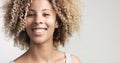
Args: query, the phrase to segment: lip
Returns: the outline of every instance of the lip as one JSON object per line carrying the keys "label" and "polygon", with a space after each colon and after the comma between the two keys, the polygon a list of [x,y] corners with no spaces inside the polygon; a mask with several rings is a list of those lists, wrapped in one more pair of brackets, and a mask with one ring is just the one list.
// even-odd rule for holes
{"label": "lip", "polygon": [[32,31],[35,32],[41,32],[48,29],[44,28],[33,28]]}
{"label": "lip", "polygon": [[43,29],[47,30],[47,27],[33,27],[31,28],[32,30],[37,29]]}
{"label": "lip", "polygon": [[47,30],[47,28],[32,28],[32,30],[43,29],[43,30]]}
{"label": "lip", "polygon": [[39,36],[43,35],[47,30],[47,28],[43,27],[35,27],[30,29],[32,30],[32,31],[34,35]]}

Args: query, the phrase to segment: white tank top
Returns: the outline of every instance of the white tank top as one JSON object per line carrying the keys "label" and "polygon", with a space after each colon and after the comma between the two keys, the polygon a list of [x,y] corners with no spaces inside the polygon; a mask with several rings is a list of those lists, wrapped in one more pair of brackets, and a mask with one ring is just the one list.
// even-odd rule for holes
{"label": "white tank top", "polygon": [[[70,53],[65,52],[66,59],[66,63],[71,63],[71,57]],[[10,61],[9,63],[16,63],[14,61]]]}
{"label": "white tank top", "polygon": [[66,59],[66,63],[72,63],[71,60],[71,54],[66,52],[65,53]]}

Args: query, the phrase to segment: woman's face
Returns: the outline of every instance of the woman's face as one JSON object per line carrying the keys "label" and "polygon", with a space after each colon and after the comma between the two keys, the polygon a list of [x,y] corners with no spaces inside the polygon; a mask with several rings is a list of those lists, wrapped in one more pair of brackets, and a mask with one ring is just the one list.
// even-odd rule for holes
{"label": "woman's face", "polygon": [[40,44],[38,43],[50,42],[48,41],[53,41],[53,34],[56,27],[57,29],[58,25],[56,19],[56,14],[49,1],[47,0],[33,0],[30,7],[27,15],[26,24],[26,29],[27,33],[30,38],[30,42]]}

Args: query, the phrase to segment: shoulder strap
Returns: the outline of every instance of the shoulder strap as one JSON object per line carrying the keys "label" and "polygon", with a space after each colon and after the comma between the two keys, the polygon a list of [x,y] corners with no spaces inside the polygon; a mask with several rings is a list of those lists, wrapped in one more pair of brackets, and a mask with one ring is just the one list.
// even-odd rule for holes
{"label": "shoulder strap", "polygon": [[66,59],[66,63],[71,63],[71,57],[70,53],[66,52],[65,51]]}
{"label": "shoulder strap", "polygon": [[16,63],[14,61],[10,61],[9,63]]}

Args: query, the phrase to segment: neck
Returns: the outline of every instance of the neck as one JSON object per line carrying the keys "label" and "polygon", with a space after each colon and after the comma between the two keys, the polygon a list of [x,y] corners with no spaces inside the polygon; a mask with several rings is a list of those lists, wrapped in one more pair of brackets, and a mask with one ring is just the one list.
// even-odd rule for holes
{"label": "neck", "polygon": [[53,45],[51,42],[51,44],[49,43],[50,44],[38,45],[33,45],[35,44],[30,45],[30,47],[28,51],[29,55],[33,60],[38,61],[43,60],[44,61],[48,61],[52,59],[53,55],[57,50]]}

